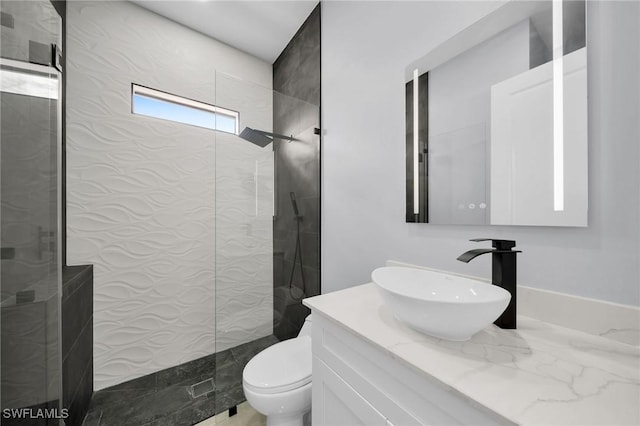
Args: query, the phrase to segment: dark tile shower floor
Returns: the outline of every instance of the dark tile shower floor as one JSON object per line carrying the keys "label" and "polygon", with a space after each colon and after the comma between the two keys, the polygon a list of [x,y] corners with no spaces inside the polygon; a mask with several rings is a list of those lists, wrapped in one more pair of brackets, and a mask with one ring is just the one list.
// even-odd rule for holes
{"label": "dark tile shower floor", "polygon": [[[84,421],[83,426],[183,426],[190,426],[228,409],[245,401],[242,385],[242,372],[247,362],[257,353],[279,340],[272,335],[230,349],[99,391],[93,394],[88,413]],[[194,397],[191,386],[211,378],[212,382],[204,384],[205,393],[200,396],[199,386]]]}

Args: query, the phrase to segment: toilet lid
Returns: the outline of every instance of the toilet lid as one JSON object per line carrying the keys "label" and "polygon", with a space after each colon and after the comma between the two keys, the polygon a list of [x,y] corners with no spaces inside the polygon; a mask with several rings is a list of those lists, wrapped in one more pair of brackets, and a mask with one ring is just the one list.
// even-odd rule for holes
{"label": "toilet lid", "polygon": [[244,368],[243,379],[245,386],[257,392],[264,393],[277,393],[298,388],[303,386],[311,381],[312,365],[311,338],[307,335],[278,343],[264,350],[251,359]]}

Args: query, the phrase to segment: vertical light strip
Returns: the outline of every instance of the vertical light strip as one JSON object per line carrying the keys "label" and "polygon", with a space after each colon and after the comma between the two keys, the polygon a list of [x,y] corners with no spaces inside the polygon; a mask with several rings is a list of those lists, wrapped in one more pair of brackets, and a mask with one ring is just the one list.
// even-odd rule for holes
{"label": "vertical light strip", "polygon": [[419,102],[419,92],[418,87],[419,81],[419,72],[416,68],[413,73],[413,208],[414,214],[420,214],[419,199],[419,123],[419,114],[418,110]]}
{"label": "vertical light strip", "polygon": [[563,82],[564,78],[563,63],[563,0],[553,0],[552,18],[553,34],[553,147],[553,161],[554,173],[553,177],[554,187],[554,211],[564,211],[564,127],[563,123],[564,113],[564,108],[563,95],[564,87]]}

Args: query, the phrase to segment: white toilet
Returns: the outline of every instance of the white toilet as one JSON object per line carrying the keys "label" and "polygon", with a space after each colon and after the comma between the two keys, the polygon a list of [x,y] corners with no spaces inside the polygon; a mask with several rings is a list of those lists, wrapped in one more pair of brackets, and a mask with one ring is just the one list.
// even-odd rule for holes
{"label": "white toilet", "polygon": [[311,410],[311,381],[312,363],[311,340],[311,314],[306,319],[298,337],[280,342],[260,352],[249,361],[243,370],[243,387],[246,398],[250,405],[257,411],[267,416],[267,426],[303,426],[303,417]]}

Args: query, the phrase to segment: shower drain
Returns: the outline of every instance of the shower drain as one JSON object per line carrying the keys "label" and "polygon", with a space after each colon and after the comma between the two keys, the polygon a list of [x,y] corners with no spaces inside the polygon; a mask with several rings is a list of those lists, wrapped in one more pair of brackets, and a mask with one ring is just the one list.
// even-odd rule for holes
{"label": "shower drain", "polygon": [[210,378],[192,385],[191,386],[191,395],[194,399],[211,392],[213,392],[214,388],[214,383],[212,378]]}

